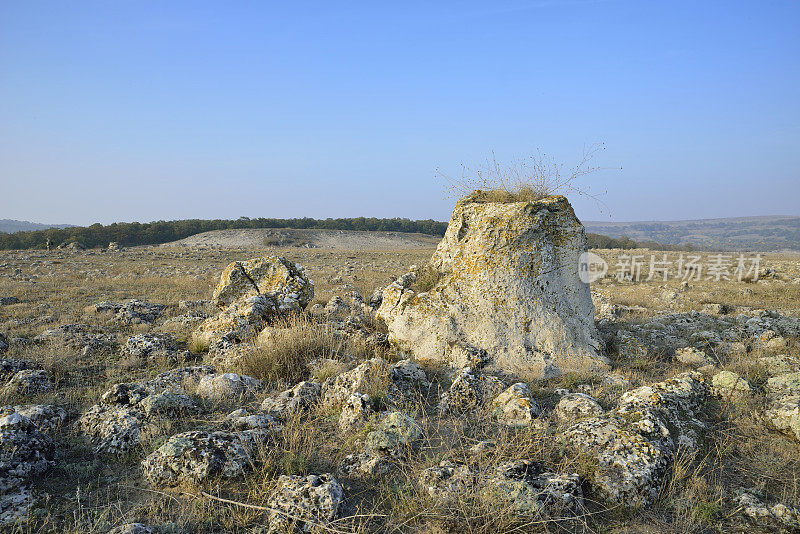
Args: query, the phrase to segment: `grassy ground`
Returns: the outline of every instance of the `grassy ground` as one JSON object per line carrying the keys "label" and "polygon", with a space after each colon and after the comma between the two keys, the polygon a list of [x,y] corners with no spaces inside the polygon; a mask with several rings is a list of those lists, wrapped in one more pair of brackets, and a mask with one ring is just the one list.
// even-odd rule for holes
{"label": "grassy ground", "polygon": [[[475,459],[483,472],[507,459],[537,459],[557,470],[586,474],[590,464],[579,456],[567,454],[559,437],[562,428],[552,422],[519,431],[497,426],[485,413],[470,417],[440,417],[435,408],[440,393],[450,386],[445,369],[427,369],[434,386],[405,408],[424,429],[423,446],[394,476],[378,480],[339,479],[345,488],[349,518],[332,526],[338,531],[423,532],[703,532],[736,530],[739,526],[726,499],[734,487],[757,485],[788,504],[800,504],[799,443],[766,430],[758,415],[763,409],[763,391],[747,401],[713,402],[705,414],[711,426],[702,452],[677,461],[657,503],[645,510],[624,513],[595,501],[587,488],[588,513],[571,523],[523,521],[491,496],[475,494],[449,506],[434,502],[414,485],[420,471],[445,459],[464,459],[464,449],[487,438],[497,443],[497,448]],[[214,428],[225,414],[242,403],[214,405],[201,416],[155,420],[141,449],[121,458],[99,457],[73,424],[114,383],[144,380],[175,364],[125,360],[114,349],[99,358],[59,345],[14,344],[2,357],[28,359],[54,374],[56,390],[31,398],[5,397],[6,404],[51,403],[65,407],[70,417],[58,433],[57,467],[33,483],[40,500],[29,520],[13,532],[102,532],[127,520],[173,526],[176,532],[255,532],[267,522],[265,512],[198,497],[198,487],[170,493],[154,489],[140,476],[139,461],[172,434],[189,429]],[[221,270],[231,261],[263,255],[264,250],[244,249],[213,250],[142,248],[119,253],[22,251],[0,253],[0,296],[17,296],[21,302],[0,307],[0,331],[10,337],[31,337],[61,324],[84,323],[122,343],[133,333],[171,331],[188,347],[192,326],[162,325],[164,319],[185,313],[178,302],[208,300]],[[800,313],[800,263],[796,257],[769,255],[762,259],[761,268],[772,269],[778,276],[759,283],[698,280],[683,288],[679,278],[636,283],[605,278],[592,287],[612,303],[641,307],[629,320],[642,320],[661,312],[701,310],[708,303],[725,304],[735,313],[751,309],[776,309],[791,316]],[[360,452],[361,433],[339,433],[336,412],[329,407],[316,410],[310,417],[287,421],[282,438],[261,451],[257,469],[243,480],[211,486],[205,490],[253,505],[264,505],[279,473],[335,472],[344,456]],[[290,248],[269,249],[304,265],[316,284],[315,304],[353,287],[365,297],[414,265],[425,264],[433,250],[353,251]],[[252,355],[242,370],[266,379],[274,390],[307,377],[312,372],[296,363],[344,349],[311,320],[298,326],[298,338],[281,341],[269,354]],[[122,301],[135,298],[168,306],[156,324],[126,326],[84,310],[99,301]],[[617,362],[618,370],[635,384],[662,379],[683,369],[655,352],[642,362]],[[530,383],[538,401],[546,407],[555,404],[554,388],[592,384],[592,377],[568,376]],[[757,353],[721,364],[751,378],[756,385],[763,384],[763,374],[753,362]],[[606,408],[613,407],[621,391],[597,386],[592,391]],[[597,251],[609,262],[612,273],[623,251]],[[390,350],[380,354],[391,361],[402,357]],[[789,351],[797,355],[797,340],[791,340]],[[347,346],[357,356],[371,356]],[[199,309],[214,311],[205,303]],[[668,253],[675,262],[679,253]]]}

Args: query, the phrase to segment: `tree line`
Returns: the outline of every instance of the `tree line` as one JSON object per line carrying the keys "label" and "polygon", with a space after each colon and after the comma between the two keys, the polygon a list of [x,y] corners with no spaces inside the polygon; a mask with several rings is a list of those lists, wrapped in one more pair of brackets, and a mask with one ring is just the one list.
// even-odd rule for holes
{"label": "tree line", "polygon": [[444,235],[448,223],[431,220],[411,220],[403,218],[382,219],[365,217],[328,219],[298,218],[286,219],[241,217],[235,220],[216,219],[212,220],[193,219],[189,220],[119,223],[104,225],[98,223],[84,227],[54,228],[43,230],[0,233],[0,250],[38,248],[44,248],[49,240],[53,247],[77,241],[88,248],[106,247],[110,242],[116,242],[121,246],[152,245],[165,243],[185,238],[200,233],[214,230],[262,228],[320,229],[378,231],[390,231],[408,233],[418,233],[440,236]]}
{"label": "tree line", "polygon": [[[77,241],[88,248],[105,248],[111,242],[116,242],[121,246],[156,245],[181,239],[200,233],[214,230],[268,228],[313,229],[377,231],[388,231],[443,236],[448,223],[432,220],[411,220],[403,218],[382,219],[366,217],[326,219],[302,218],[285,219],[241,217],[235,220],[216,219],[212,220],[193,219],[189,220],[119,223],[104,225],[98,223],[85,227],[54,228],[43,230],[0,233],[0,250],[39,248],[44,248],[49,241],[53,247]],[[587,233],[588,248],[615,248],[628,249],[642,247],[665,250],[678,249],[685,250],[688,245],[665,245],[650,241],[637,242],[625,236],[614,238],[599,234]]]}

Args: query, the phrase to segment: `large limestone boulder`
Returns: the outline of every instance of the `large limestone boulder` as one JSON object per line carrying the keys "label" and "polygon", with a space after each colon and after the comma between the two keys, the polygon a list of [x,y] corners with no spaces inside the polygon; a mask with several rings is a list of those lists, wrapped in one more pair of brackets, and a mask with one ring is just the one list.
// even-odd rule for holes
{"label": "large limestone boulder", "polygon": [[[388,325],[391,340],[419,360],[443,361],[459,367],[477,364],[475,355],[485,354],[489,370],[502,370],[543,377],[556,376],[566,371],[579,371],[603,368],[607,362],[601,355],[589,285],[579,280],[579,255],[587,249],[584,229],[565,197],[555,196],[532,202],[485,202],[480,191],[459,200],[453,212],[447,231],[426,268],[405,275],[386,288],[378,314]],[[425,283],[415,290],[414,283]]]}
{"label": "large limestone boulder", "polygon": [[277,299],[280,309],[301,310],[314,298],[314,284],[307,276],[303,267],[282,257],[274,256],[266,256],[241,262],[237,261],[228,265],[223,272],[219,283],[215,289],[213,297],[214,303],[221,309],[226,308],[236,301],[259,295],[265,295]]}

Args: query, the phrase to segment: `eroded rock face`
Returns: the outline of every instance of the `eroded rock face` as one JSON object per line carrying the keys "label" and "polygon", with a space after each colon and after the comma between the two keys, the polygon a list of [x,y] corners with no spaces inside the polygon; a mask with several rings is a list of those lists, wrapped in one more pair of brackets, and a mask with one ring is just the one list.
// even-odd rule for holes
{"label": "eroded rock face", "polygon": [[704,425],[695,415],[709,393],[703,375],[696,372],[687,372],[666,381],[632,390],[624,394],[616,410],[579,422],[568,429],[564,434],[568,442],[577,449],[592,453],[598,462],[592,481],[599,494],[610,501],[631,507],[648,504],[657,497],[660,484],[679,446],[688,451],[696,450]]}
{"label": "eroded rock face", "polygon": [[278,480],[278,486],[275,492],[268,502],[268,506],[274,509],[269,516],[269,533],[300,532],[312,532],[317,525],[323,525],[333,520],[339,515],[340,507],[344,499],[344,492],[342,487],[332,474],[321,474],[323,475],[293,476],[281,475]]}
{"label": "eroded rock face", "polygon": [[428,269],[436,274],[434,286],[422,292],[411,289],[418,274],[411,272],[386,288],[378,314],[388,325],[391,340],[420,360],[444,361],[459,367],[474,365],[471,356],[476,350],[488,353],[490,370],[503,370],[543,377],[555,376],[563,372],[603,368],[607,362],[600,354],[600,343],[594,323],[594,309],[588,284],[581,282],[578,275],[578,257],[586,248],[585,231],[565,198],[557,195],[534,202],[497,203],[482,201],[479,191],[460,200],[455,207],[446,234],[430,261]]}
{"label": "eroded rock face", "polygon": [[229,306],[236,301],[263,294],[276,302],[277,308],[283,311],[301,311],[314,297],[314,284],[307,276],[303,267],[282,257],[274,256],[266,256],[241,262],[233,262],[226,267],[214,292],[213,299],[216,306],[223,309]]}

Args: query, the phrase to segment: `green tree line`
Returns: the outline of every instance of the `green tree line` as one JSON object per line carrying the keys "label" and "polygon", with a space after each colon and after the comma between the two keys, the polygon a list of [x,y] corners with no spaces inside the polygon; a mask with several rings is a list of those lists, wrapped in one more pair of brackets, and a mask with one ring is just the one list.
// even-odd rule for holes
{"label": "green tree line", "polygon": [[[371,231],[390,231],[408,233],[419,233],[437,236],[443,236],[448,223],[431,220],[411,220],[403,218],[382,219],[366,217],[326,219],[300,218],[287,219],[241,217],[235,220],[196,220],[158,221],[147,223],[125,222],[102,225],[98,223],[86,227],[54,228],[43,230],[0,233],[0,250],[39,248],[44,248],[48,240],[55,246],[76,241],[89,248],[105,247],[111,242],[117,242],[120,246],[154,245],[170,242],[207,231],[227,229],[271,228],[352,230]],[[656,249],[686,249],[686,245],[664,245],[654,242],[637,242],[625,236],[614,238],[599,234],[587,233],[588,248],[618,248],[627,249],[641,247]]]}
{"label": "green tree line", "polygon": [[0,233],[0,250],[36,248],[43,248],[49,239],[53,246],[73,242],[78,242],[89,248],[105,247],[111,242],[116,242],[123,246],[151,245],[169,242],[207,231],[227,229],[268,228],[321,229],[377,231],[390,231],[408,233],[418,233],[440,236],[444,234],[448,223],[431,220],[411,220],[403,218],[382,219],[365,217],[328,219],[298,218],[291,219],[253,218],[242,217],[235,220],[202,220],[198,219],[141,223],[115,223],[108,225],[95,224],[85,227],[76,227],[7,233]]}

